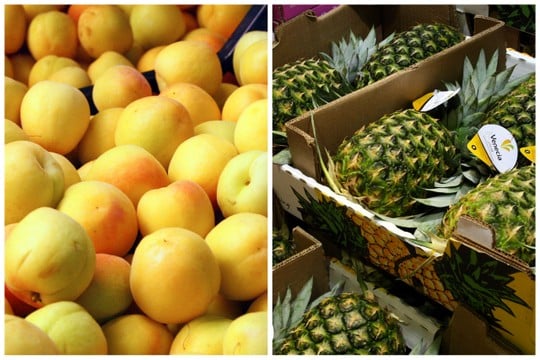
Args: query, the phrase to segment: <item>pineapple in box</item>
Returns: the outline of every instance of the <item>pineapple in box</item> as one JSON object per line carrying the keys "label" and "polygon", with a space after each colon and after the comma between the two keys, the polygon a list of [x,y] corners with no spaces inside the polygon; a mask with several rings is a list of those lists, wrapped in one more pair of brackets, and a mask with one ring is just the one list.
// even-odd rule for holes
{"label": "pineapple in box", "polygon": [[418,24],[409,30],[396,34],[393,40],[381,47],[373,54],[368,62],[362,67],[357,80],[359,87],[363,87],[410,66],[460,42],[465,38],[458,30],[450,26],[442,24]]}
{"label": "pineapple in box", "polygon": [[[522,83],[526,77],[521,77],[512,81],[508,81],[513,71],[513,67],[496,74],[498,54],[494,54],[488,63],[482,50],[474,67],[467,57],[465,63],[460,100],[444,121],[439,121],[426,113],[411,109],[401,110],[388,114],[356,131],[353,135],[343,141],[334,155],[329,159],[327,181],[335,191],[346,195],[358,201],[378,214],[391,217],[399,217],[419,213],[425,205],[445,208],[484,179],[476,173],[476,167],[470,164],[471,158],[466,147],[468,141],[479,127],[491,105]],[[460,85],[447,84],[448,88],[453,89]],[[454,178],[460,181],[445,181]]]}
{"label": "pineapple in box", "polygon": [[341,144],[332,159],[333,164],[331,168],[337,182],[344,192],[354,197],[375,212],[395,217],[417,211],[417,198],[426,196],[425,188],[432,186],[435,181],[453,174],[458,164],[455,160],[457,156],[451,132],[429,115],[412,109],[405,109],[386,115],[358,130]]}
{"label": "pineapple in box", "polygon": [[322,53],[320,57],[315,57],[307,59],[301,59],[274,69],[272,78],[273,128],[278,131],[284,131],[285,122],[326,103],[330,102],[351,92],[356,89],[355,80],[360,69],[375,50],[377,46],[375,30],[371,29],[365,40],[351,32],[348,39],[342,38],[340,42],[332,44],[332,56]]}
{"label": "pineapple in box", "polygon": [[465,195],[446,212],[440,228],[440,235],[448,239],[454,231],[460,216],[465,215],[473,218],[493,227],[495,238],[495,248],[517,257],[530,266],[535,266],[535,165],[527,165],[490,178]]}
{"label": "pineapple in box", "polygon": [[332,45],[332,56],[322,53],[320,58],[301,59],[293,63],[276,68],[273,72],[273,112],[274,130],[283,131],[285,122],[358,89],[414,64],[462,41],[464,37],[458,30],[450,26],[441,24],[419,24],[408,30],[397,34],[393,33],[377,44],[374,29],[363,39],[351,33],[348,42],[344,39]]}
{"label": "pineapple in box", "polygon": [[275,265],[281,262],[295,254],[296,250],[295,244],[285,224],[281,229],[274,228],[272,234],[272,264]]}
{"label": "pineapple in box", "polygon": [[[455,83],[445,83],[447,90],[460,90],[456,101],[450,100],[449,109],[442,120],[448,128],[457,128],[456,146],[460,149],[463,163],[485,175],[493,175],[494,171],[486,170],[487,166],[471,155],[467,148],[467,144],[481,127],[487,124],[494,124],[502,126],[511,132],[519,147],[532,146],[535,140],[535,74],[525,74],[510,81],[514,66],[496,74],[497,54],[493,54],[488,65],[485,60],[484,52],[482,50],[475,67],[467,58],[464,63],[463,77],[461,84]],[[527,163],[524,158],[520,157],[518,163],[519,167]]]}
{"label": "pineapple in box", "polygon": [[291,301],[291,294],[289,290],[283,299],[279,298],[273,313],[274,337],[273,341],[274,353],[278,355],[326,355],[349,354],[405,354],[407,350],[401,332],[397,319],[385,309],[379,305],[372,292],[367,291],[363,293],[341,292],[338,285],[328,293],[310,303],[312,278],[299,293],[294,301]]}
{"label": "pineapple in box", "polygon": [[[440,236],[450,236],[453,232],[460,215],[469,215],[492,226],[495,234],[495,247],[501,251],[510,253],[532,267],[530,274],[495,258],[483,251],[476,251],[457,241],[449,242],[443,260],[434,262],[435,269],[445,287],[459,303],[466,304],[485,319],[487,323],[515,341],[523,342],[534,341],[534,333],[530,339],[515,330],[528,326],[519,322],[525,316],[534,316],[534,291],[523,290],[522,284],[534,281],[535,251],[535,195],[534,182],[535,172],[534,165],[528,165],[489,179],[465,196],[447,212],[440,230]],[[512,332],[506,327],[505,322],[514,323]]]}

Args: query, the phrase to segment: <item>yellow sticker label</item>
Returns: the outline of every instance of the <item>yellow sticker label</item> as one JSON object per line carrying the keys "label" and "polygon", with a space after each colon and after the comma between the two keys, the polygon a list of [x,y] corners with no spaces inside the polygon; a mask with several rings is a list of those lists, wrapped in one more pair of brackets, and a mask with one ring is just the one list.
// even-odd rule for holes
{"label": "yellow sticker label", "polygon": [[414,109],[418,111],[420,111],[426,102],[427,103],[433,96],[433,92],[430,92],[415,100],[414,100],[412,104]]}
{"label": "yellow sticker label", "polygon": [[536,153],[535,146],[528,146],[530,147],[526,147],[520,148],[521,155],[522,153],[527,159],[533,163],[535,163],[535,157]]}
{"label": "yellow sticker label", "polygon": [[467,145],[468,149],[478,158],[483,162],[489,166],[494,166],[483,146],[479,135],[475,134],[473,138],[471,139]]}

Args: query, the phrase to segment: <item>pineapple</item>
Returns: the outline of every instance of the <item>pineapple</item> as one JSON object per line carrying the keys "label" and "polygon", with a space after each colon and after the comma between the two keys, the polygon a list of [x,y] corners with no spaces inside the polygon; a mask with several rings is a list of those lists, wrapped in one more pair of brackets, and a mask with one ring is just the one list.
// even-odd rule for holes
{"label": "pineapple", "polygon": [[272,234],[272,264],[275,265],[281,262],[295,254],[296,250],[294,240],[289,236],[289,232],[274,228]]}
{"label": "pineapple", "polygon": [[286,295],[283,302],[279,299],[274,310],[274,325],[275,329],[274,348],[275,354],[282,355],[304,354],[309,355],[365,354],[405,354],[407,351],[398,322],[390,313],[379,305],[372,292],[367,291],[363,293],[343,292],[338,291],[339,285],[330,292],[317,299],[309,306],[312,279],[304,287],[293,302],[290,301],[290,292]]}
{"label": "pineapple", "polygon": [[388,114],[356,131],[352,136],[342,142],[332,160],[334,166],[330,166],[337,182],[342,187],[342,191],[354,197],[375,212],[394,217],[398,217],[418,210],[416,198],[425,196],[424,188],[432,186],[436,180],[453,174],[457,167],[457,152],[454,146],[452,133],[429,115],[412,109],[407,109]]}
{"label": "pineapple", "polygon": [[357,80],[359,87],[365,86],[412,65],[462,41],[465,37],[458,30],[450,26],[442,24],[419,24],[407,31],[399,33],[394,36],[393,40],[381,47],[371,56],[369,61],[363,66]]}
{"label": "pineapple", "polygon": [[320,104],[332,101],[350,92],[343,84],[340,74],[326,60],[310,58],[299,60],[291,64],[287,64],[274,70],[273,75],[273,114],[274,128],[283,131],[285,122],[304,113]]}
{"label": "pineapple", "polygon": [[[359,70],[375,50],[377,46],[375,30],[371,29],[365,39],[355,36],[351,31],[348,42],[344,37],[340,42],[332,44],[332,56],[322,53],[320,57],[301,59],[277,68],[273,72],[272,88],[273,118],[273,128],[277,131],[284,131],[285,122],[319,106],[324,105],[357,89],[355,82]],[[385,40],[381,44],[389,40],[391,36]]]}
{"label": "pineapple", "polygon": [[[497,124],[503,126],[512,133],[519,147],[526,147],[535,145],[535,74],[533,74],[506,96],[493,105],[487,113],[485,119],[482,121],[481,126],[488,124]],[[519,157],[518,164],[523,166],[527,163],[523,157]]]}
{"label": "pineapple", "polygon": [[535,165],[527,165],[490,178],[465,195],[445,213],[440,229],[440,235],[446,238],[450,237],[454,231],[460,216],[465,215],[469,216],[493,227],[495,235],[495,248],[517,257],[530,266],[534,266],[535,262]]}

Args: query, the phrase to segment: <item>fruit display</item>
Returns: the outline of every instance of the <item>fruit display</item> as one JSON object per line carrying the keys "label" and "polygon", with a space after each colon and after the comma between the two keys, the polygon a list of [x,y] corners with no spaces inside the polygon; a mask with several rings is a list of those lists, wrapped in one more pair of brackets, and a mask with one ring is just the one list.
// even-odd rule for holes
{"label": "fruit display", "polygon": [[[276,46],[278,57],[273,76],[274,117],[274,134],[286,132],[290,147],[289,156],[274,156],[274,167],[283,183],[274,187],[284,208],[299,219],[320,238],[325,250],[338,258],[353,254],[404,283],[451,311],[464,307],[470,309],[485,327],[526,355],[534,350],[534,320],[535,252],[535,84],[534,59],[522,53],[519,61],[512,61],[512,52],[504,47],[503,24],[491,20],[490,34],[475,31],[476,47],[460,30],[442,25],[423,7],[406,8],[341,6],[330,15],[283,24]],[[344,32],[341,24],[365,10],[358,18],[365,34],[386,9],[405,23],[414,8],[419,12],[411,31],[397,32],[385,39],[381,35],[389,35],[385,16],[377,37],[383,42],[368,45],[370,34],[362,40],[351,34],[327,46],[329,37],[318,34],[332,25]],[[328,324],[312,313],[307,320],[289,335],[286,349],[274,348],[275,352],[337,353],[336,343],[318,348],[317,343],[331,338]],[[289,60],[307,52],[296,51],[290,39],[297,40],[301,26],[309,30],[308,51],[332,49],[312,58],[302,58],[293,63]],[[278,256],[286,251],[279,227],[274,227],[274,245]],[[431,59],[411,66],[414,56],[431,52]],[[340,67],[341,60],[349,57],[351,68]],[[353,69],[361,57],[366,64]],[[366,15],[368,9],[374,11],[373,19]],[[285,115],[282,120],[275,115],[278,111]],[[278,332],[281,341],[287,336]]]}
{"label": "fruit display", "polygon": [[5,120],[4,135],[5,283],[5,354],[136,355],[195,354],[267,355],[268,234],[267,109],[267,14],[266,5],[175,5],[171,4],[127,5],[67,5],[5,4]]}
{"label": "fruit display", "polygon": [[[443,253],[461,215],[466,215],[478,222],[492,227],[495,235],[495,248],[508,256],[520,259],[526,267],[534,267],[535,263],[534,190],[531,182],[522,178],[534,173],[534,167],[521,154],[514,170],[500,174],[469,152],[467,145],[482,126],[492,124],[503,126],[513,134],[519,147],[535,145],[527,135],[535,126],[531,118],[535,116],[534,93],[531,87],[535,80],[534,73],[509,79],[514,69],[508,68],[500,72],[496,71],[497,58],[496,53],[487,61],[482,51],[475,65],[466,59],[461,84],[445,84],[451,90],[461,87],[464,91],[436,116],[442,120],[436,120],[427,113],[412,109],[400,110],[371,123],[344,140],[328,162],[327,181],[334,191],[372,211],[378,217],[414,233],[412,240],[429,248],[435,255],[419,257],[409,269],[402,260],[416,252],[408,245],[391,242],[393,251],[375,250],[375,244],[384,242],[378,238],[399,238],[380,233],[371,234],[371,226],[364,224],[361,232],[364,237],[354,236],[339,237],[360,221],[346,215],[340,222],[335,222],[336,214],[348,211],[338,208],[332,209],[332,202],[322,210],[324,202],[302,199],[302,211],[325,228],[334,229],[333,234],[341,244],[360,251],[389,272],[401,276],[410,271],[421,278],[423,290],[452,310],[455,306],[455,299],[477,304],[474,294],[469,294],[465,301],[454,281],[441,280],[446,277],[446,266],[430,260]],[[408,113],[406,118],[386,128],[380,124]],[[422,185],[416,185],[437,170],[438,166],[443,166],[442,171]],[[512,297],[518,303],[524,303],[518,298]],[[460,271],[456,264],[452,271]],[[495,117],[494,113],[505,114]]]}

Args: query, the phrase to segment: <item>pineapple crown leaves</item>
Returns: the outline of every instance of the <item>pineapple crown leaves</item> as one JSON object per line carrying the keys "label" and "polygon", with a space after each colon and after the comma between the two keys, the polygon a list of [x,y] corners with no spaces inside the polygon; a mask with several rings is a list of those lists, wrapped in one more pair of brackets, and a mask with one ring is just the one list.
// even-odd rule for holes
{"label": "pineapple crown leaves", "polygon": [[293,301],[292,297],[292,293],[289,286],[283,299],[279,295],[273,310],[273,326],[274,330],[272,347],[275,354],[279,349],[289,331],[299,324],[305,313],[319,304],[324,298],[337,295],[343,292],[344,286],[344,281],[339,282],[329,291],[310,302],[312,294],[313,282],[312,276],[303,286]]}
{"label": "pineapple crown leaves", "polygon": [[511,81],[510,78],[515,68],[515,65],[497,73],[497,65],[499,57],[499,50],[495,51],[487,62],[485,51],[482,49],[479,54],[477,61],[474,66],[469,57],[464,58],[463,73],[461,83],[445,83],[447,90],[455,90],[459,89],[457,106],[451,109],[445,121],[448,128],[456,131],[458,142],[466,142],[468,136],[476,131],[479,124],[483,120],[488,109],[498,100],[506,95],[531,75],[529,74],[518,77]]}
{"label": "pineapple crown leaves", "polygon": [[356,82],[360,74],[360,70],[367,62],[373,53],[379,48],[392,40],[394,36],[393,33],[383,40],[378,45],[377,42],[375,28],[372,27],[367,36],[363,39],[352,32],[351,29],[348,42],[344,36],[340,41],[332,43],[331,52],[331,56],[326,53],[320,53],[321,57],[328,62],[331,66],[337,70],[345,84],[353,89],[356,88]]}
{"label": "pineapple crown leaves", "polygon": [[463,169],[460,169],[459,173],[451,177],[443,179],[439,182],[435,182],[433,188],[424,188],[428,193],[434,195],[424,198],[415,198],[416,201],[432,208],[446,208],[459,200],[464,195],[474,188],[478,184],[484,181],[485,177],[475,168],[471,168],[467,169],[468,164],[462,164]]}

